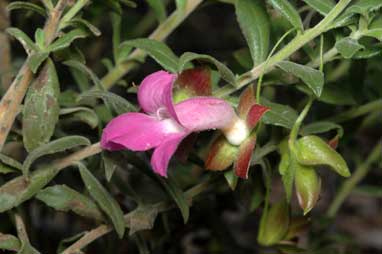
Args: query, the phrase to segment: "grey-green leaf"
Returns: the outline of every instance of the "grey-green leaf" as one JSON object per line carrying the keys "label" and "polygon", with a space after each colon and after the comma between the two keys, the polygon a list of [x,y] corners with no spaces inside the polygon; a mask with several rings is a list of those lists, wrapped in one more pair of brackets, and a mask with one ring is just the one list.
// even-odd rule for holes
{"label": "grey-green leaf", "polygon": [[320,122],[316,122],[303,126],[301,129],[301,133],[304,137],[305,136],[312,134],[317,134],[327,132],[333,130],[337,130],[338,135],[341,137],[343,136],[343,129],[341,125],[332,122],[324,121],[318,121]]}
{"label": "grey-green leaf", "polygon": [[305,3],[318,12],[324,16],[326,16],[335,6],[335,2],[332,0],[303,0]]}
{"label": "grey-green leaf", "polygon": [[81,38],[85,38],[88,34],[84,30],[80,29],[75,29],[65,34],[56,40],[50,45],[47,48],[47,50],[52,52],[64,49],[70,46],[74,40]]}
{"label": "grey-green leaf", "polygon": [[90,141],[86,138],[81,136],[68,136],[53,141],[49,143],[42,145],[31,152],[27,157],[23,164],[23,171],[24,175],[28,175],[30,167],[34,161],[43,156],[60,152],[79,146],[90,145]]}
{"label": "grey-green leaf", "polygon": [[139,204],[138,207],[128,214],[125,219],[127,227],[130,229],[129,234],[131,235],[138,231],[152,229],[154,225],[155,220],[158,214],[166,208],[161,205],[162,204]]}
{"label": "grey-green leaf", "polygon": [[49,187],[42,190],[36,195],[37,199],[43,202],[47,205],[57,210],[62,211],[72,211],[78,215],[97,220],[98,221],[102,221],[103,217],[101,212],[95,203],[88,197],[72,189],[65,185],[54,185],[56,186]]}
{"label": "grey-green leaf", "polygon": [[116,231],[119,237],[122,238],[124,234],[125,230],[125,223],[122,210],[119,205],[112,197],[109,193],[100,183],[89,171],[83,164],[79,163],[78,162],[78,166],[80,171],[81,177],[86,187],[90,194],[100,207],[108,216],[113,224]]}
{"label": "grey-green leaf", "polygon": [[195,60],[199,60],[206,61],[213,64],[217,69],[222,79],[234,86],[236,86],[236,80],[235,76],[229,68],[227,67],[222,63],[216,59],[208,55],[194,53],[190,52],[185,52],[187,53],[182,54],[180,58],[179,63],[178,72],[180,73],[184,70],[188,63]]}
{"label": "grey-green leaf", "polygon": [[28,57],[27,62],[28,65],[33,73],[37,73],[38,70],[42,63],[48,58],[50,53],[45,51],[43,52],[39,52],[33,53]]}
{"label": "grey-green leaf", "polygon": [[323,90],[324,85],[325,81],[324,79],[324,75],[322,72],[307,66],[298,64],[292,62],[286,61],[281,61],[276,65],[286,72],[290,73],[299,78],[310,88],[317,97],[320,97]]}
{"label": "grey-green leaf", "polygon": [[22,10],[32,11],[37,13],[44,17],[48,16],[47,15],[45,9],[40,6],[37,5],[26,1],[16,1],[11,3],[7,6],[7,10],[10,11],[23,9]]}
{"label": "grey-green leaf", "polygon": [[298,12],[294,6],[288,1],[290,0],[269,0],[269,1],[275,9],[279,11],[295,28],[301,31],[303,31],[304,30],[302,21],[300,16]]}
{"label": "grey-green leaf", "polygon": [[369,12],[375,11],[381,8],[382,8],[382,1],[378,0],[355,0],[357,1],[353,1],[353,2],[346,11],[346,13],[355,13],[367,16]]}
{"label": "grey-green leaf", "polygon": [[270,39],[270,24],[269,20],[268,15],[261,0],[237,0],[235,5],[237,18],[241,29],[245,37],[251,53],[254,64],[256,66],[264,62],[267,58],[269,49]]}
{"label": "grey-green leaf", "polygon": [[99,120],[98,116],[95,112],[95,111],[86,107],[75,107],[73,108],[66,108],[61,110],[60,112],[60,116],[66,116],[66,118],[62,119],[66,122],[81,122],[85,123],[91,127],[91,128],[95,128],[99,125]]}
{"label": "grey-green leaf", "polygon": [[160,23],[164,21],[166,17],[166,7],[163,1],[153,0],[146,0],[146,1],[150,7],[154,12],[156,17]]}
{"label": "grey-green leaf", "polygon": [[14,37],[21,43],[28,55],[32,53],[33,52],[38,52],[39,50],[39,49],[29,37],[24,32],[17,28],[10,28],[6,29],[7,33]]}
{"label": "grey-green leaf", "polygon": [[[120,47],[130,46],[138,48],[144,51],[165,69],[173,73],[176,73],[178,66],[179,59],[174,53],[167,45],[162,42],[150,39],[136,39],[123,42]],[[137,59],[140,60],[142,59]]]}
{"label": "grey-green leaf", "polygon": [[96,87],[97,89],[104,90],[104,88],[100,80],[94,72],[83,63],[77,60],[67,60],[69,61],[65,61],[64,64],[73,68],[89,76],[92,81]]}
{"label": "grey-green leaf", "polygon": [[48,60],[36,79],[31,85],[27,93],[23,109],[22,128],[24,145],[29,152],[48,142],[52,136],[59,117],[59,107],[58,98],[60,91],[59,82],[54,64],[51,60]]}
{"label": "grey-green leaf", "polygon": [[95,26],[88,21],[84,19],[80,18],[73,18],[68,22],[67,26],[72,26],[76,28],[81,27],[83,27],[90,31],[93,35],[98,36],[102,35],[101,34],[101,31]]}
{"label": "grey-green leaf", "polygon": [[0,161],[4,164],[11,167],[12,168],[19,169],[17,170],[22,170],[22,164],[18,161],[8,156],[1,153],[0,154]]}
{"label": "grey-green leaf", "polygon": [[272,110],[267,111],[264,115],[261,120],[263,123],[271,125],[280,126],[291,130],[298,116],[297,112],[294,109],[287,105],[278,104],[278,103],[271,102],[265,99],[262,99],[262,104],[268,107]]}
{"label": "grey-green leaf", "polygon": [[15,251],[15,252],[19,250],[21,246],[21,244],[18,238],[12,235],[0,233],[0,249],[3,250]]}
{"label": "grey-green leaf", "polygon": [[311,135],[300,138],[296,143],[296,158],[298,162],[304,165],[308,165],[312,166],[317,165],[326,165],[332,168],[336,172],[342,176],[346,177],[350,177],[350,172],[348,167],[343,157],[328,144],[320,138],[316,136]]}
{"label": "grey-green leaf", "polygon": [[365,48],[363,45],[359,44],[357,40],[347,37],[343,38],[336,42],[335,46],[338,51],[345,59],[349,59],[353,57],[358,51]]}

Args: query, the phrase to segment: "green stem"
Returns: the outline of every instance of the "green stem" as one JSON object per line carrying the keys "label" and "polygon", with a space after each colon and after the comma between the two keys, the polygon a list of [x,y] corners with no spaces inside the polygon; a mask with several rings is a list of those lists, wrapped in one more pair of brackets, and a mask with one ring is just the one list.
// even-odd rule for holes
{"label": "green stem", "polygon": [[349,195],[357,184],[363,180],[368,173],[370,169],[372,164],[381,158],[382,145],[382,141],[379,141],[373,149],[366,160],[357,168],[350,178],[345,181],[342,185],[335,198],[331,204],[327,212],[327,216],[331,218],[335,217],[338,211],[345,200]]}
{"label": "green stem", "polygon": [[356,108],[349,110],[334,116],[327,119],[329,121],[339,123],[347,121],[375,111],[382,111],[382,99],[378,99],[378,100],[373,101],[361,106],[357,106]]}
{"label": "green stem", "polygon": [[295,148],[294,147],[295,142],[298,136],[299,131],[303,121],[305,118],[311,107],[314,100],[314,98],[312,97],[310,97],[308,102],[296,120],[291,131],[289,139],[289,147],[291,151],[294,151]]}
{"label": "green stem", "polygon": [[302,47],[307,43],[311,41],[321,34],[327,31],[331,24],[342,12],[348,5],[352,0],[340,0],[337,4],[327,16],[318,24],[315,27],[305,31],[303,34],[298,35],[287,45],[277,53],[269,59],[267,66],[263,63],[257,66],[248,72],[243,74],[238,81],[239,85],[234,88],[227,88],[219,90],[215,93],[215,96],[220,97],[224,97],[240,89],[258,78],[262,73],[266,73],[270,70],[279,62],[287,58]]}
{"label": "green stem", "polygon": [[[185,10],[177,10],[162,23],[158,27],[148,38],[151,39],[162,41],[180,25],[190,14],[198,6],[202,3],[203,0],[194,0],[192,1],[187,1],[187,5]],[[110,89],[114,84],[130,71],[138,65],[137,63],[129,61],[117,64],[102,80],[102,83],[106,89]],[[147,54],[143,51],[139,49],[135,49],[130,55],[129,59],[140,59],[146,57]]]}
{"label": "green stem", "polygon": [[67,22],[69,22],[72,18],[76,16],[81,9],[90,1],[88,0],[78,0],[72,8],[65,14],[61,20],[59,27],[59,30],[66,26]]}

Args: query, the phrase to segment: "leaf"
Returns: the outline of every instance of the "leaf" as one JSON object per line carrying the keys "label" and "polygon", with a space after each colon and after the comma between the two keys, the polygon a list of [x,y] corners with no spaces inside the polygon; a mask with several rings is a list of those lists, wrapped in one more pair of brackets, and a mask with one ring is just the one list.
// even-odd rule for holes
{"label": "leaf", "polygon": [[188,0],[175,0],[178,11],[179,10],[183,13],[185,11],[187,3],[187,1],[190,1]]}
{"label": "leaf", "polygon": [[[79,28],[84,27],[94,35],[96,36],[100,36],[101,35],[101,31],[95,26],[88,21],[84,19],[80,18],[74,18],[70,20],[65,27],[68,26],[72,26],[76,28]],[[84,37],[86,37],[86,35],[84,32]],[[76,37],[79,38],[83,38],[81,37]],[[76,31],[75,29],[74,31]]]}
{"label": "leaf", "polygon": [[344,38],[336,42],[335,46],[336,48],[339,52],[345,59],[349,59],[353,57],[358,51],[365,48],[363,45],[359,44],[357,40],[347,37]]}
{"label": "leaf", "polygon": [[58,99],[60,91],[59,82],[54,64],[51,60],[48,60],[39,74],[37,78],[31,85],[27,93],[23,109],[22,128],[24,146],[29,152],[48,142],[52,136],[59,118],[59,106]]}
{"label": "leaf", "polygon": [[96,128],[97,127],[99,123],[99,119],[97,114],[91,109],[84,107],[76,107],[72,108],[66,108],[61,110],[60,113],[61,116],[65,115],[69,115],[69,117],[64,121],[69,122],[73,122],[78,121],[83,122],[87,124],[92,128]]}
{"label": "leaf", "polygon": [[270,24],[266,10],[263,5],[261,0],[237,0],[235,6],[236,14],[240,27],[249,47],[254,64],[256,66],[264,62],[267,58],[269,49],[270,39]]}
{"label": "leaf", "polygon": [[55,253],[61,253],[69,246],[73,243],[75,242],[85,235],[88,231],[84,231],[70,237],[62,239],[59,243],[57,248],[57,252]]}
{"label": "leaf", "polygon": [[292,158],[288,146],[288,141],[286,140],[280,144],[280,150],[281,158],[278,169],[281,176],[285,191],[286,195],[286,199],[288,203],[291,201],[292,194],[293,188],[293,184],[295,179],[295,175],[296,169],[298,165],[294,156]]}
{"label": "leaf", "polygon": [[305,3],[318,12],[324,16],[326,16],[335,6],[335,2],[332,0],[303,0]]}
{"label": "leaf", "polygon": [[18,161],[1,153],[0,154],[0,161],[6,165],[19,170],[22,170],[22,164]]}
{"label": "leaf", "polygon": [[344,132],[342,126],[332,122],[324,121],[318,121],[320,122],[315,122],[311,124],[307,125],[306,125],[302,128],[301,129],[301,133],[304,137],[305,136],[312,134],[317,134],[327,132],[332,130],[336,130],[340,138],[341,136],[342,138]]}
{"label": "leaf", "polygon": [[48,52],[35,52],[37,53],[33,53],[28,57],[27,62],[28,65],[33,73],[36,74],[39,68],[44,61],[48,58],[50,53]]}
{"label": "leaf", "polygon": [[12,235],[0,233],[0,249],[5,250],[13,251],[17,252],[20,249],[21,245],[21,244],[18,238]]}
{"label": "leaf", "polygon": [[36,28],[35,35],[35,41],[37,46],[42,50],[45,48],[45,34],[43,29],[39,28],[37,30]]}
{"label": "leaf", "polygon": [[283,201],[273,205],[268,211],[263,211],[263,212],[258,235],[258,241],[261,245],[268,246],[275,244],[282,240],[286,234],[289,226],[290,220],[289,208],[287,202]]}
{"label": "leaf", "polygon": [[165,69],[173,73],[177,73],[179,59],[167,45],[162,42],[150,39],[136,39],[123,42],[120,47],[124,47],[129,46],[138,48],[144,51]]}
{"label": "leaf", "polygon": [[[338,83],[334,84],[329,84],[324,86],[324,89],[320,97],[318,100],[329,104],[340,105],[352,105],[356,104],[354,97],[350,91],[346,84]],[[312,93],[311,89],[310,89],[304,85],[298,85],[297,88],[307,94],[312,95]]]}
{"label": "leaf", "polygon": [[22,10],[32,11],[37,13],[44,17],[48,16],[47,15],[45,9],[40,6],[37,5],[29,2],[23,1],[16,1],[11,3],[7,6],[7,10],[10,11],[17,10],[21,9]]}
{"label": "leaf", "polygon": [[37,199],[43,202],[47,205],[59,211],[65,211],[63,212],[72,211],[81,216],[97,220],[98,221],[102,221],[103,217],[101,212],[93,201],[86,196],[70,188],[65,185],[54,185],[56,186],[49,187],[42,190],[36,195]]}
{"label": "leaf", "polygon": [[324,74],[321,72],[308,66],[302,65],[287,61],[282,61],[277,64],[278,68],[279,67],[283,70],[288,73],[290,73],[299,78],[310,88],[317,97],[320,97],[323,90],[324,84]]}
{"label": "leaf", "polygon": [[244,49],[241,49],[234,51],[233,55],[235,59],[240,65],[246,69],[250,69],[253,65],[253,61],[250,54],[249,50],[246,48],[242,48]]}
{"label": "leaf", "polygon": [[111,106],[115,112],[119,115],[124,113],[133,111],[137,111],[136,107],[125,99],[116,94],[110,92],[97,90],[90,90],[81,94],[80,93],[78,100],[80,101],[89,98],[98,98],[102,99],[105,103]]}
{"label": "leaf", "polygon": [[353,1],[352,5],[350,5],[346,11],[346,13],[355,13],[360,14],[364,16],[367,16],[368,13],[373,11],[377,11],[378,9],[382,8],[382,2],[379,0],[355,0],[357,1]]}
{"label": "leaf", "polygon": [[9,28],[5,31],[9,34],[14,37],[21,43],[28,55],[32,53],[33,52],[38,52],[39,50],[39,49],[29,37],[24,32],[17,28]]}
{"label": "leaf", "polygon": [[345,161],[340,154],[336,152],[333,148],[320,138],[316,136],[306,136],[299,139],[296,143],[296,157],[299,163],[312,166],[319,165],[325,165],[329,166],[336,172],[342,176],[346,177],[350,177],[350,172],[347,165]]}
{"label": "leaf", "polygon": [[166,7],[163,1],[153,0],[146,0],[146,1],[150,7],[154,12],[156,17],[157,18],[159,23],[161,23],[165,20],[167,15],[166,14]]}
{"label": "leaf", "polygon": [[51,44],[47,47],[47,50],[51,52],[53,52],[64,49],[70,46],[74,40],[81,38],[84,38],[89,34],[81,29],[75,29],[65,34],[57,39]]}
{"label": "leaf", "polygon": [[24,176],[20,176],[13,179],[0,187],[0,213],[7,211],[19,205],[25,201],[31,198],[47,184],[53,179],[58,172],[58,170],[54,168],[48,168],[44,167],[32,173],[28,178]]}
{"label": "leaf", "polygon": [[128,214],[125,219],[127,227],[131,230],[129,230],[129,235],[133,235],[133,234],[142,230],[145,230],[152,229],[154,225],[157,216],[160,212],[164,210],[161,205],[157,204],[139,204],[138,207]]}
{"label": "leaf", "polygon": [[374,29],[370,29],[362,33],[364,37],[365,36],[372,37],[378,39],[376,40],[382,41],[382,28],[378,28]]}
{"label": "leaf", "polygon": [[107,180],[109,183],[115,171],[118,167],[118,166],[114,161],[113,159],[109,158],[108,154],[106,152],[102,154],[103,165],[104,167],[106,180]]}
{"label": "leaf", "polygon": [[170,176],[166,179],[159,177],[158,176],[159,180],[167,192],[173,199],[177,205],[181,212],[183,219],[184,223],[187,223],[189,216],[189,208],[190,210],[189,204],[183,192],[172,177]]}
{"label": "leaf", "polygon": [[105,212],[112,222],[117,233],[120,239],[123,237],[125,230],[125,224],[124,220],[123,213],[119,205],[112,197],[108,192],[100,183],[89,171],[82,163],[77,163],[80,171],[81,177],[88,191],[93,198],[104,212]]}
{"label": "leaf", "polygon": [[186,53],[182,54],[179,60],[179,64],[178,71],[180,73],[184,70],[187,64],[188,63],[195,60],[201,60],[206,61],[212,63],[216,67],[220,74],[222,78],[223,79],[229,83],[234,86],[236,86],[236,79],[234,75],[230,69],[226,67],[223,63],[220,62],[216,59],[208,55],[200,54],[189,52],[184,52]]}
{"label": "leaf", "polygon": [[236,188],[238,183],[239,177],[237,176],[236,175],[233,170],[229,170],[224,173],[224,176],[228,185],[233,192]]}
{"label": "leaf", "polygon": [[294,27],[299,30],[302,31],[304,30],[301,18],[298,12],[294,6],[287,0],[269,0],[273,7],[279,11],[293,26]]}
{"label": "leaf", "polygon": [[262,104],[270,108],[270,110],[265,113],[261,120],[263,123],[271,125],[280,126],[291,130],[298,116],[297,112],[292,108],[290,106],[286,105],[279,104],[262,99]]}
{"label": "leaf", "polygon": [[49,143],[42,145],[34,150],[28,155],[23,164],[23,171],[24,175],[28,175],[30,167],[34,161],[43,156],[60,152],[79,146],[90,145],[90,141],[86,138],[81,136],[68,136],[53,141]]}
{"label": "leaf", "polygon": [[77,60],[69,60],[62,63],[64,64],[80,71],[83,73],[87,74],[89,76],[96,87],[97,89],[104,90],[104,88],[100,80],[94,72],[84,64],[81,62]]}
{"label": "leaf", "polygon": [[17,254],[38,254],[41,253],[37,251],[31,244],[28,237],[24,222],[22,220],[20,216],[19,215],[15,215],[15,218],[17,233],[21,243],[20,249],[18,250]]}

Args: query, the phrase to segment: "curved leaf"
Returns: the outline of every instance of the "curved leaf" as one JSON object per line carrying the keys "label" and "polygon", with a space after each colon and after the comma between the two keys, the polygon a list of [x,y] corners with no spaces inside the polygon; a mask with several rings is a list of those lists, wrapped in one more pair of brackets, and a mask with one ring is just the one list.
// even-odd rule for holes
{"label": "curved leaf", "polygon": [[279,11],[293,26],[294,27],[299,30],[302,31],[304,30],[302,21],[300,16],[298,12],[294,6],[287,0],[269,0],[273,7]]}
{"label": "curved leaf", "polygon": [[35,4],[24,1],[16,1],[11,3],[7,6],[7,10],[10,11],[22,9],[29,11],[32,11],[37,13],[44,17],[48,16],[47,15],[45,9]]}

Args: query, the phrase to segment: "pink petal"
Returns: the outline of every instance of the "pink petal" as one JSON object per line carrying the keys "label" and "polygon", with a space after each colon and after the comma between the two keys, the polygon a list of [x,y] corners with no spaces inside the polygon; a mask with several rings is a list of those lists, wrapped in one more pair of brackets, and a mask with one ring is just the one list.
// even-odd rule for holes
{"label": "pink petal", "polygon": [[238,154],[237,159],[234,165],[235,173],[238,177],[245,179],[249,178],[248,177],[248,173],[252,154],[256,144],[256,135],[253,135],[249,137],[240,145]]}
{"label": "pink petal", "polygon": [[102,147],[109,150],[114,150],[129,149],[135,151],[144,151],[158,146],[167,139],[184,132],[184,129],[176,122],[172,119],[158,120],[154,117],[141,113],[125,113],[115,118],[107,125],[102,134],[101,143]]}
{"label": "pink petal", "polygon": [[167,110],[172,118],[177,119],[174,109],[172,98],[172,92],[173,84],[177,76],[164,71],[158,71],[146,77],[142,82],[139,87],[138,92],[138,100],[141,107],[145,112],[152,114],[156,114],[158,110],[162,108]]}
{"label": "pink petal", "polygon": [[162,176],[167,176],[167,170],[169,162],[171,158],[175,152],[178,146],[181,142],[187,135],[188,134],[185,134],[181,135],[177,135],[177,136],[170,139],[168,139],[155,149],[153,154],[151,158],[151,164],[155,172]]}
{"label": "pink petal", "polygon": [[180,123],[186,128],[191,131],[201,131],[211,129],[220,129],[225,127],[230,124],[232,120],[235,115],[235,113],[231,105],[224,101],[224,100],[211,97],[199,97],[186,100],[180,103],[175,105],[175,110],[178,117]]}
{"label": "pink petal", "polygon": [[248,127],[251,129],[253,129],[261,118],[270,108],[258,104],[254,104],[249,110],[248,114],[246,119]]}

